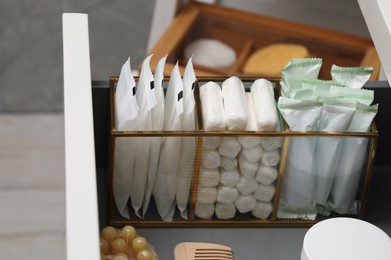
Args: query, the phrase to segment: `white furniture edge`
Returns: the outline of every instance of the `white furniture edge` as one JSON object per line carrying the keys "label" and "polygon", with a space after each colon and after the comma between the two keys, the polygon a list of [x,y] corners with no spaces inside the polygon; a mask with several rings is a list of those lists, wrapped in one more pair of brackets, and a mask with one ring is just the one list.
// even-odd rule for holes
{"label": "white furniture edge", "polygon": [[370,34],[380,58],[384,72],[389,82],[391,82],[391,52],[390,48],[391,44],[391,0],[358,0],[359,5],[362,12]]}
{"label": "white furniture edge", "polygon": [[67,260],[92,259],[100,259],[99,246],[99,229],[97,195],[96,175],[93,122],[93,116],[90,62],[88,18],[88,14],[64,13],[62,17],[63,21],[63,55],[64,77],[64,109],[65,131],[65,156],[66,178],[66,244]]}

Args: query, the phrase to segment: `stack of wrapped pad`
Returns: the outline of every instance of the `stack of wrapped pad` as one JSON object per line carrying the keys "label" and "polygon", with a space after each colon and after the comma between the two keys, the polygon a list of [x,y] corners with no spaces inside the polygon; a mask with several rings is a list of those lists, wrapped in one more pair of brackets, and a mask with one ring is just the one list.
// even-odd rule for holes
{"label": "stack of wrapped pad", "polygon": [[[237,213],[250,213],[255,217],[261,219],[267,219],[273,210],[272,200],[275,192],[275,181],[277,177],[277,166],[280,160],[280,149],[282,145],[282,137],[241,136],[233,134],[221,136],[206,136],[203,140],[202,153],[195,210],[196,216],[203,219],[211,219],[214,215],[219,219],[233,219]],[[272,83],[264,79],[256,80],[247,93],[242,82],[238,77],[230,77],[223,82],[221,88],[217,83],[210,81],[200,87],[200,96],[204,131],[228,131],[234,133],[234,131],[276,131],[280,127]]]}

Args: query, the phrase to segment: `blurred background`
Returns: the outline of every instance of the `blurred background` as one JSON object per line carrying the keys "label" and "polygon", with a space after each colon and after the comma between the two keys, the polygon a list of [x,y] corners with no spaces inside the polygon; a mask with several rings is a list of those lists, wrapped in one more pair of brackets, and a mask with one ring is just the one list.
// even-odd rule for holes
{"label": "blurred background", "polygon": [[[154,13],[155,0],[86,0],[82,1],[70,0],[60,0],[56,1],[46,0],[22,0],[18,1],[2,0],[0,4],[0,112],[33,111],[62,111],[63,107],[62,94],[62,34],[61,14],[65,12],[80,12],[89,14],[91,69],[93,80],[107,80],[109,76],[118,75],[121,65],[129,55],[135,69],[145,55],[148,46],[152,47],[154,42],[164,30],[164,24],[157,24],[149,43],[151,27]],[[216,3],[249,11],[314,25],[365,37],[370,37],[358,5],[355,0],[248,0],[220,0]],[[168,10],[172,9],[172,0],[159,3],[159,10],[155,10],[155,16],[161,15]]]}

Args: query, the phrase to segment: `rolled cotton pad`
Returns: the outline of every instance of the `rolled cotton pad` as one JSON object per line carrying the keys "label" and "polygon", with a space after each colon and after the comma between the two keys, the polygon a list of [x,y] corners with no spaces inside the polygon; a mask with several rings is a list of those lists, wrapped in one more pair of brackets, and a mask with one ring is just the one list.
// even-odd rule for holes
{"label": "rolled cotton pad", "polygon": [[223,156],[221,158],[221,167],[222,167],[227,170],[232,170],[237,168],[238,164],[238,160],[235,158],[231,158]]}
{"label": "rolled cotton pad", "polygon": [[272,151],[282,147],[283,142],[283,138],[281,137],[263,137],[262,139],[261,137],[261,142],[262,148],[266,151]]}
{"label": "rolled cotton pad", "polygon": [[270,202],[272,199],[275,193],[275,187],[272,185],[267,185],[259,184],[254,193],[254,197],[259,201]]}
{"label": "rolled cotton pad", "polygon": [[265,185],[269,185],[273,183],[277,178],[278,172],[277,173],[277,168],[274,166],[267,166],[261,163],[260,163],[255,176],[256,181]]}
{"label": "rolled cotton pad", "polygon": [[252,162],[256,162],[260,160],[263,154],[263,149],[261,145],[258,145],[251,148],[244,148],[241,150],[241,154],[245,160]]}
{"label": "rolled cotton pad", "polygon": [[213,136],[209,137],[203,137],[203,142],[202,146],[204,149],[211,150],[215,149],[219,146],[220,142],[220,136]]}
{"label": "rolled cotton pad", "polygon": [[217,187],[200,187],[198,188],[197,197],[197,202],[208,204],[213,203],[216,201],[217,195]]}
{"label": "rolled cotton pad", "polygon": [[280,159],[280,153],[276,150],[268,152],[264,152],[262,157],[261,160],[264,165],[271,166],[275,166],[279,163]]}
{"label": "rolled cotton pad", "polygon": [[222,185],[218,187],[216,202],[226,204],[230,204],[234,203],[239,196],[239,193],[237,189],[235,188],[227,187]]}
{"label": "rolled cotton pad", "polygon": [[221,131],[226,129],[226,125],[223,102],[222,96],[222,92],[220,87],[217,83],[210,81],[203,85],[199,88],[202,111],[203,126],[206,131]]}
{"label": "rolled cotton pad", "polygon": [[221,138],[221,142],[219,146],[219,151],[220,155],[232,158],[234,158],[237,156],[241,149],[241,145],[236,137],[228,136],[230,137],[223,137]]}
{"label": "rolled cotton pad", "polygon": [[212,169],[218,168],[221,164],[221,158],[217,150],[204,150],[206,149],[202,150],[201,163],[205,168]]}
{"label": "rolled cotton pad", "polygon": [[247,125],[248,120],[248,116],[247,105],[244,86],[241,80],[237,76],[233,76],[223,81],[222,86],[222,90],[224,107],[226,122],[228,130],[234,131],[237,130],[245,130]]}
{"label": "rolled cotton pad", "polygon": [[197,202],[195,206],[195,215],[200,218],[205,219],[209,219],[213,216],[215,208],[214,205],[214,203],[203,203]]}
{"label": "rolled cotton pad", "polygon": [[281,77],[281,71],[291,59],[296,58],[305,58],[309,56],[308,50],[305,46],[296,44],[272,44],[265,47],[259,49],[252,54],[247,61],[243,69],[244,73],[261,75],[264,77]]}
{"label": "rolled cotton pad", "polygon": [[273,207],[271,203],[270,202],[266,202],[258,201],[255,207],[251,212],[253,216],[259,219],[267,219],[270,215],[273,209]]}
{"label": "rolled cotton pad", "polygon": [[193,56],[193,63],[196,64],[212,68],[229,68],[235,63],[236,59],[236,52],[229,46],[221,41],[214,39],[199,39],[192,42],[185,47],[184,54],[186,60]]}
{"label": "rolled cotton pad", "polygon": [[219,180],[220,176],[218,168],[214,169],[209,169],[202,167],[201,167],[199,171],[199,183],[198,181],[199,186],[206,187],[211,187],[216,186],[219,184]]}
{"label": "rolled cotton pad", "polygon": [[253,178],[255,175],[258,168],[258,162],[253,162],[246,160],[243,156],[239,156],[239,167],[241,176],[248,178]]}
{"label": "rolled cotton pad", "polygon": [[230,219],[235,217],[236,209],[235,205],[233,204],[226,204],[216,203],[215,209],[215,213],[218,219]]}
{"label": "rolled cotton pad", "polygon": [[258,185],[258,184],[254,178],[250,179],[243,177],[242,176],[239,182],[236,186],[237,190],[243,195],[249,195],[251,194],[257,189]]}
{"label": "rolled cotton pad", "polygon": [[235,205],[237,209],[240,213],[245,213],[249,212],[255,208],[257,203],[256,199],[251,195],[244,196],[246,195],[240,195],[238,199],[235,201]]}
{"label": "rolled cotton pad", "polygon": [[220,183],[228,187],[235,187],[237,183],[238,183],[240,179],[240,175],[238,170],[236,169],[228,170],[224,169],[220,169]]}

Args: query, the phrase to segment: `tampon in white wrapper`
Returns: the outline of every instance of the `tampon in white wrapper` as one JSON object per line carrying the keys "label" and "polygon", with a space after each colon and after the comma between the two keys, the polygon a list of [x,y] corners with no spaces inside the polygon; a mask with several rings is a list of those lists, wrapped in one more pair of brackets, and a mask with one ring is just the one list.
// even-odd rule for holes
{"label": "tampon in white wrapper", "polygon": [[205,149],[209,150],[213,150],[215,149],[219,146],[221,137],[219,136],[212,136],[210,137],[203,137],[203,143],[202,147]]}
{"label": "tampon in white wrapper", "polygon": [[260,160],[263,154],[263,149],[261,145],[258,145],[251,148],[244,148],[241,150],[241,154],[245,160],[252,162],[256,162]]}
{"label": "tampon in white wrapper", "polygon": [[283,142],[283,138],[281,137],[264,137],[262,138],[261,139],[261,144],[264,151],[272,151],[282,147]]}
{"label": "tampon in white wrapper", "polygon": [[238,199],[235,201],[235,205],[237,209],[240,213],[246,213],[252,211],[256,206],[257,202],[253,195],[240,195]]}
{"label": "tampon in white wrapper", "polygon": [[238,140],[237,137],[230,136],[228,137],[223,137],[221,138],[221,142],[219,146],[219,151],[220,155],[232,158],[234,158],[237,156],[241,149],[241,145]]}
{"label": "tampon in white wrapper", "polygon": [[217,187],[200,187],[202,186],[198,187],[197,198],[197,202],[208,204],[209,203],[213,203],[216,201],[217,195]]}
{"label": "tampon in white wrapper", "polygon": [[216,202],[224,204],[232,204],[238,199],[239,195],[239,193],[237,189],[235,188],[228,187],[221,185],[218,188]]}
{"label": "tampon in white wrapper", "polygon": [[214,169],[220,167],[221,163],[221,158],[217,150],[207,150],[203,149],[202,151],[201,160],[201,164],[206,168],[210,169]]}
{"label": "tampon in white wrapper", "polygon": [[271,82],[265,79],[259,79],[255,81],[251,87],[251,93],[253,97],[253,101],[254,109],[256,117],[257,128],[261,131],[276,131],[278,128],[278,115],[276,103],[274,95],[274,90],[273,86]]}
{"label": "tampon in white wrapper", "polygon": [[253,216],[259,219],[263,219],[264,220],[268,218],[272,212],[273,211],[273,207],[271,203],[270,202],[266,202],[258,201],[255,207],[251,212]]}
{"label": "tampon in white wrapper", "polygon": [[234,187],[239,183],[240,177],[240,175],[238,169],[227,170],[225,169],[220,169],[220,183],[228,187]]}
{"label": "tampon in white wrapper", "polygon": [[235,158],[231,158],[223,156],[221,158],[221,167],[222,167],[227,170],[232,170],[237,168],[238,164],[238,160]]}
{"label": "tampon in white wrapper", "polygon": [[278,173],[277,168],[274,166],[267,166],[261,163],[260,163],[255,176],[256,181],[265,185],[270,185],[277,179]]}
{"label": "tampon in white wrapper", "polygon": [[203,219],[211,219],[214,213],[215,209],[214,203],[204,203],[196,202],[195,209],[195,215],[200,218]]}
{"label": "tampon in white wrapper", "polygon": [[[245,93],[246,98],[248,114],[248,120],[246,128],[246,131],[256,131],[258,130],[256,122],[256,118],[254,108],[252,94],[248,92]],[[238,139],[241,144],[244,148],[251,148],[255,146],[260,144],[261,140],[261,137],[255,136],[239,136]]]}
{"label": "tampon in white wrapper", "polygon": [[221,131],[226,129],[226,122],[225,118],[223,101],[221,87],[216,83],[211,81],[206,83],[199,88],[200,93],[200,97],[202,109],[203,126],[206,131]]}
{"label": "tampon in white wrapper", "polygon": [[228,130],[232,131],[239,130],[245,130],[247,124],[248,118],[247,106],[245,96],[245,91],[244,86],[241,80],[237,76],[233,76],[223,81],[222,86],[222,90],[224,107],[226,122]]}
{"label": "tampon in white wrapper", "polygon": [[280,159],[280,152],[277,150],[273,150],[275,151],[266,152],[266,151],[264,152],[262,157],[261,160],[262,163],[267,166],[275,166],[279,163]]}
{"label": "tampon in white wrapper", "polygon": [[258,168],[258,162],[251,162],[247,160],[242,156],[239,156],[239,167],[241,176],[248,178],[250,178],[250,179],[254,177],[256,172]]}
{"label": "tampon in white wrapper", "polygon": [[254,197],[259,201],[270,202],[274,196],[275,192],[275,187],[272,185],[264,185],[260,183],[254,193]]}
{"label": "tampon in white wrapper", "polygon": [[258,184],[254,178],[250,179],[242,176],[239,182],[236,186],[237,190],[243,195],[249,195],[251,194],[257,189],[258,185]]}
{"label": "tampon in white wrapper", "polygon": [[219,183],[220,176],[218,168],[214,169],[210,169],[202,167],[201,167],[199,171],[199,183],[198,181],[199,186],[206,187],[210,187],[217,186]]}
{"label": "tampon in white wrapper", "polygon": [[236,208],[234,204],[226,204],[216,203],[215,208],[215,213],[217,218],[220,219],[230,219],[235,217],[236,212]]}

